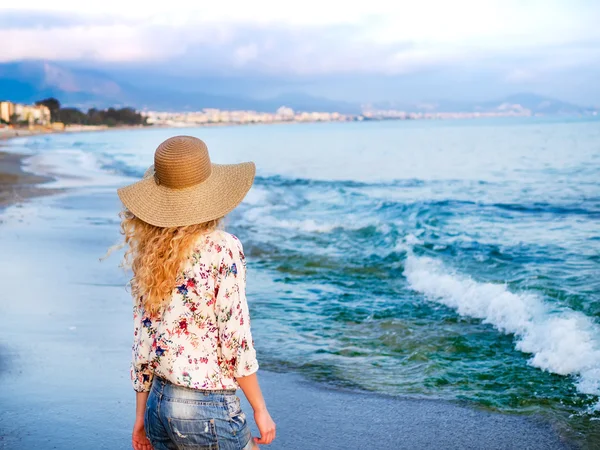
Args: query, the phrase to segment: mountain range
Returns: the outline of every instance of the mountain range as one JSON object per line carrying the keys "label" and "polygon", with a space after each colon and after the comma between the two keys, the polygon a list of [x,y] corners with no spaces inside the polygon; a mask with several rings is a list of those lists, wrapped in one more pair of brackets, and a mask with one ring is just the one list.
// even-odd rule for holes
{"label": "mountain range", "polygon": [[395,101],[368,103],[347,102],[309,95],[300,91],[286,92],[266,98],[259,98],[243,93],[236,93],[233,81],[228,92],[226,83],[221,83],[217,94],[202,91],[202,85],[209,91],[214,84],[200,79],[197,84],[181,83],[176,80],[165,80],[159,85],[145,85],[134,80],[120,79],[102,71],[79,68],[41,61],[0,63],[0,99],[23,103],[31,103],[47,97],[57,97],[62,104],[86,109],[91,107],[130,106],[144,110],[181,111],[193,111],[205,108],[236,109],[263,111],[273,111],[284,105],[299,111],[336,111],[348,114],[359,114],[365,109],[392,109],[410,112],[486,112],[518,107],[529,110],[536,114],[588,114],[595,110],[530,93],[516,94],[496,101],[476,102],[440,101],[414,104]]}

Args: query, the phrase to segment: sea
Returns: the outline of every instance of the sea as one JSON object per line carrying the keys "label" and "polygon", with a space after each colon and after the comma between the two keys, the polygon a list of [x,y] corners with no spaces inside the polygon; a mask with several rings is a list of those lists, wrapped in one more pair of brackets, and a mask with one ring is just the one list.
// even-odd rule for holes
{"label": "sea", "polygon": [[40,199],[4,215],[2,221],[43,222],[55,233],[68,233],[76,243],[93,239],[94,245],[76,250],[95,264],[95,281],[124,287],[118,301],[126,301],[128,274],[118,267],[119,255],[98,262],[105,249],[119,240],[119,203],[115,189],[144,175],[159,142],[176,134],[196,135],[207,142],[213,163],[256,162],[257,180],[244,202],[227,217],[226,228],[242,240],[248,263],[248,293],[254,337],[262,369],[297,373],[318,383],[397,396],[444,399],[512,414],[533,414],[552,422],[563,435],[587,448],[600,448],[600,120],[568,118],[500,118],[445,121],[398,121],[126,130],[37,136],[11,141],[4,150],[27,153],[26,169],[56,179],[46,185],[63,193]]}

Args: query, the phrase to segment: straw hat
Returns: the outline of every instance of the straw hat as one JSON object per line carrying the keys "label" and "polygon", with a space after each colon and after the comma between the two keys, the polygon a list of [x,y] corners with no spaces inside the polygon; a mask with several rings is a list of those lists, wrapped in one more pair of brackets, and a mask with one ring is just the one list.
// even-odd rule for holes
{"label": "straw hat", "polygon": [[148,169],[142,180],[122,188],[118,189],[118,195],[125,206],[136,216],[147,223],[160,227],[175,227],[202,223],[222,217],[234,209],[243,199],[252,185],[255,174],[255,166],[253,162],[225,165],[211,163],[206,144],[200,139],[189,136],[175,136],[161,143],[156,150],[154,157],[154,165]]}

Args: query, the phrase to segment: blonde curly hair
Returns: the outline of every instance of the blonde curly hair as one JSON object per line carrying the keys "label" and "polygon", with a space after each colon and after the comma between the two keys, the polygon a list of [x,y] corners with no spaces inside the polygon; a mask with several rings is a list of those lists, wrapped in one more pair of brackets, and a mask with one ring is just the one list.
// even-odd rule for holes
{"label": "blonde curly hair", "polygon": [[165,304],[169,301],[171,292],[174,288],[182,266],[200,235],[213,231],[221,225],[222,218],[203,223],[186,226],[166,228],[151,225],[141,220],[125,208],[120,214],[121,220],[121,232],[124,236],[123,246],[127,246],[123,262],[123,267],[131,267],[133,275],[130,281],[133,296],[141,301],[143,308],[151,315],[155,316],[160,314]]}

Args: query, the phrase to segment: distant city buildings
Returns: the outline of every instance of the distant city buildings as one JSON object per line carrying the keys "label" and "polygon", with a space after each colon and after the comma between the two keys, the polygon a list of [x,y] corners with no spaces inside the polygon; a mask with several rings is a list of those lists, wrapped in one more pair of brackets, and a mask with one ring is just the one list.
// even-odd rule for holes
{"label": "distant city buildings", "polygon": [[[287,106],[282,106],[274,112],[263,112],[240,110],[224,110],[213,108],[207,108],[193,112],[167,112],[147,111],[140,113],[148,125],[171,127],[192,127],[196,126],[286,123],[319,122],[339,122],[393,120],[461,119],[492,117],[523,117],[536,115],[520,104],[504,103],[491,110],[486,110],[467,112],[445,112],[435,111],[434,107],[429,108],[423,107],[423,111],[415,112],[402,111],[393,109],[374,109],[370,107],[364,107],[362,114],[345,114],[337,112],[298,112]],[[51,123],[51,114],[49,108],[44,105],[28,105],[2,101],[0,105],[0,123],[9,124],[13,126],[37,126],[52,127],[59,132],[65,126],[61,123]],[[73,122],[84,128],[91,124],[83,122]],[[66,109],[72,112],[77,110],[73,108]]]}
{"label": "distant city buildings", "polygon": [[10,123],[11,117],[13,116],[14,112],[14,104],[10,102],[4,101],[0,103],[0,121],[7,123]]}
{"label": "distant city buildings", "polygon": [[360,116],[347,115],[335,112],[294,112],[294,110],[288,107],[283,106],[273,113],[268,112],[246,111],[232,111],[209,108],[194,112],[163,112],[147,111],[142,113],[147,119],[147,124],[152,125],[180,127],[190,126],[228,124],[245,124],[268,123],[297,122],[340,122],[358,120],[363,120]]}
{"label": "distant city buildings", "polygon": [[441,119],[463,119],[493,117],[528,117],[534,115],[531,110],[525,108],[519,104],[515,104],[503,103],[494,110],[484,111],[458,112],[442,112],[436,111],[424,112],[409,112],[394,110],[377,110],[367,109],[363,111],[363,117],[367,120],[388,120],[392,119],[399,120]]}
{"label": "distant city buildings", "polygon": [[0,101],[0,121],[7,124],[16,125],[26,124],[30,126],[38,125],[43,126],[49,126],[51,122],[51,114],[49,108],[43,105],[28,105],[10,102],[11,101]]}
{"label": "distant city buildings", "polygon": [[147,111],[142,113],[146,118],[149,125],[180,127],[227,124],[283,123],[288,122],[341,122],[371,120],[411,120],[434,119],[458,119],[492,117],[520,117],[533,116],[532,112],[518,104],[504,104],[491,111],[453,112],[409,112],[390,109],[384,110],[365,109],[362,113],[357,115],[344,114],[337,112],[296,112],[290,108],[282,105],[275,113],[251,111],[232,111],[216,109],[205,109],[194,112],[163,112]]}

